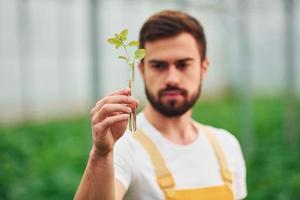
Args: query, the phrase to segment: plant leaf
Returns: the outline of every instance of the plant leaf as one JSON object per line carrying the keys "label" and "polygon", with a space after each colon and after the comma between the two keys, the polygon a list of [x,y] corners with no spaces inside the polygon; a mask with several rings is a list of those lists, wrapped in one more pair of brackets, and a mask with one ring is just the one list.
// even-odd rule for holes
{"label": "plant leaf", "polygon": [[110,38],[106,40],[108,41],[107,42],[111,44],[115,45],[115,42],[116,38]]}
{"label": "plant leaf", "polygon": [[128,58],[124,56],[120,56],[117,58],[122,59],[128,62]]}
{"label": "plant leaf", "polygon": [[127,40],[128,30],[129,29],[124,29],[124,31],[123,29],[119,35],[120,39],[123,41]]}
{"label": "plant leaf", "polygon": [[115,48],[119,48],[122,44],[120,40],[117,38],[109,38],[107,41],[111,44],[115,46]]}
{"label": "plant leaf", "polygon": [[140,60],[144,58],[145,54],[145,49],[137,49],[135,52],[135,59]]}
{"label": "plant leaf", "polygon": [[127,44],[130,46],[137,46],[138,47],[139,46],[139,42],[135,40],[134,40],[129,43]]}
{"label": "plant leaf", "polygon": [[117,49],[122,45],[120,41],[118,44],[116,44],[115,48]]}

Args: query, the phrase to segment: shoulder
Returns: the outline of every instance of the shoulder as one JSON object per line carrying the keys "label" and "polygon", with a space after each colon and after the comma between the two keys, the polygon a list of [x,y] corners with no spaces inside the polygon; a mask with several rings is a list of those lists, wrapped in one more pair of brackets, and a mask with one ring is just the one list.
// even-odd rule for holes
{"label": "shoulder", "polygon": [[115,158],[119,158],[123,160],[126,158],[127,162],[128,161],[130,162],[126,164],[129,164],[136,163],[136,162],[140,155],[144,150],[143,146],[141,145],[139,141],[135,138],[134,137],[133,133],[130,132],[132,131],[127,130],[121,138],[115,143],[114,150],[114,154]]}
{"label": "shoulder", "polygon": [[115,144],[115,149],[114,147],[115,152],[123,154],[128,154],[126,155],[132,156],[134,156],[130,154],[134,154],[137,143],[136,138],[135,140],[131,132],[127,130],[124,134]]}
{"label": "shoulder", "polygon": [[136,149],[136,142],[131,133],[132,132],[126,131],[124,134],[115,144],[113,152],[114,158],[114,163],[115,175],[116,179],[120,181],[126,190],[129,188],[130,184],[134,181],[137,176],[137,172],[139,171],[136,160],[138,156],[136,155],[138,151]]}
{"label": "shoulder", "polygon": [[238,140],[233,134],[228,131],[224,129],[214,127],[210,126],[207,126],[207,127],[215,137],[218,143],[225,155],[229,162],[232,166],[236,166],[239,163],[245,163],[244,158],[240,144]]}
{"label": "shoulder", "polygon": [[238,140],[235,135],[234,135],[228,131],[224,129],[220,128],[213,127],[211,126],[207,126],[211,131],[213,134],[217,139],[221,146],[227,150],[240,150],[240,144]]}
{"label": "shoulder", "polygon": [[233,134],[226,130],[209,126],[209,127],[220,145],[231,170],[234,177],[233,183],[234,185],[234,190],[236,199],[243,199],[247,196],[246,175],[246,167],[244,158],[241,147],[238,140]]}
{"label": "shoulder", "polygon": [[[142,145],[139,143],[137,139],[135,139],[133,133],[127,129],[123,136],[116,142],[114,151],[116,152],[113,154],[120,154],[125,156],[136,157],[137,154],[139,154],[140,150],[143,149]],[[140,129],[144,129],[148,130],[147,128],[148,124],[147,121],[144,116],[143,112],[142,112],[137,115],[137,119],[138,128]]]}

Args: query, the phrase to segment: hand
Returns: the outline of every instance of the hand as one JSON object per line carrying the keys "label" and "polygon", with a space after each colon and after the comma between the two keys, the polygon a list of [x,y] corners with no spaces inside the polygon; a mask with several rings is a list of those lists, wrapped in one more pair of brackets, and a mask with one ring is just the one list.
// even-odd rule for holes
{"label": "hand", "polygon": [[91,111],[92,124],[93,144],[93,151],[99,156],[105,156],[112,151],[114,145],[117,140],[125,133],[127,126],[129,114],[130,112],[135,111],[138,105],[138,101],[130,96],[131,92],[129,88],[127,88],[115,92],[103,98],[97,102],[95,106]]}

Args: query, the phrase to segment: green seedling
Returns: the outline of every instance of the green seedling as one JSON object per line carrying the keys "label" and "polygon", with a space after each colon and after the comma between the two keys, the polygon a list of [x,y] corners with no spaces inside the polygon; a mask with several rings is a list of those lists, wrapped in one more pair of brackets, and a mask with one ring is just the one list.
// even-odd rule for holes
{"label": "green seedling", "polygon": [[[130,73],[129,82],[129,87],[132,92],[133,88],[134,78],[135,77],[134,73],[135,63],[140,60],[144,58],[145,54],[145,49],[143,49],[139,48],[139,42],[135,40],[133,40],[129,42],[127,40],[128,33],[128,29],[124,29],[120,33],[116,33],[115,32],[114,37],[112,37],[107,40],[110,44],[114,45],[115,48],[118,49],[121,47],[123,50],[124,55],[119,55],[118,58],[124,60],[129,66]],[[136,130],[136,114],[134,109],[130,114],[129,119],[129,130],[133,132]],[[134,55],[130,58],[129,51],[128,47],[132,47],[135,48]]]}

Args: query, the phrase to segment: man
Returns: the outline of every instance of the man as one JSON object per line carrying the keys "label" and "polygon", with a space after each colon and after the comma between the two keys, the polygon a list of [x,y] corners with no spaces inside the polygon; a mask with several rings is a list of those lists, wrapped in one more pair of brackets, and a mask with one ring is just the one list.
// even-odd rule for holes
{"label": "man", "polygon": [[135,110],[138,104],[137,100],[129,96],[131,91],[127,88],[113,93],[100,100],[91,111],[93,126],[93,145],[85,172],[75,197],[75,199],[122,199],[139,200],[166,199],[170,200],[181,199],[206,199],[215,200],[242,199],[246,197],[245,166],[244,161],[238,141],[231,134],[224,130],[202,125],[192,120],[191,115],[193,106],[200,94],[202,81],[205,77],[208,69],[209,63],[206,57],[206,41],[203,29],[197,20],[187,14],[177,11],[162,11],[149,18],[143,26],[140,33],[140,46],[146,50],[146,55],[139,67],[145,86],[146,94],[149,102],[138,116],[137,121],[138,130],[133,134],[126,130],[129,113]]}

